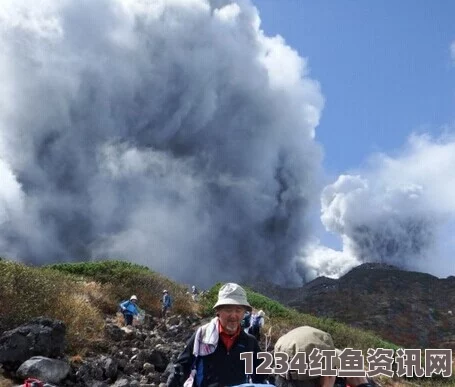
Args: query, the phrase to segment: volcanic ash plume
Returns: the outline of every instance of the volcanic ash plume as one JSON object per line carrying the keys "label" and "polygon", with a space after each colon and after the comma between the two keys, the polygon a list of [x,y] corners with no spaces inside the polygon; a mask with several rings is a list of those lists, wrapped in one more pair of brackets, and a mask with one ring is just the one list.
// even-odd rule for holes
{"label": "volcanic ash plume", "polygon": [[208,284],[218,280],[260,277],[278,282],[296,281],[294,258],[307,238],[307,209],[317,193],[317,178],[320,174],[321,152],[313,137],[323,104],[318,84],[308,78],[306,62],[279,37],[266,37],[261,30],[257,10],[248,2],[193,0],[144,1],[138,0],[48,0],[35,3],[23,0],[5,0],[0,5],[0,77],[3,93],[0,106],[0,255],[35,263],[82,260],[107,257],[126,259],[147,265],[176,279]]}
{"label": "volcanic ash plume", "polygon": [[453,196],[455,185],[455,176],[453,169],[455,162],[455,141],[447,136],[439,139],[433,139],[424,135],[420,136],[412,135],[404,151],[394,158],[382,154],[372,158],[369,168],[360,175],[341,175],[336,182],[324,188],[322,196],[322,222],[328,230],[342,237],[343,251],[331,251],[331,256],[338,258],[329,264],[322,258],[323,248],[314,247],[304,267],[311,269],[316,273],[336,276],[343,273],[350,267],[363,262],[381,262],[395,265],[402,268],[425,271],[441,276],[446,276],[453,273],[453,256],[455,249],[453,242],[453,233],[455,229],[455,203]]}

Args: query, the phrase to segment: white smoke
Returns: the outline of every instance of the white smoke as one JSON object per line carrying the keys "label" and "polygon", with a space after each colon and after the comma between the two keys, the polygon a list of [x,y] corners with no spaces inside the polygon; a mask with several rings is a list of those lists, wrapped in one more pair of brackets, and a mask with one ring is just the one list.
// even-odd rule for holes
{"label": "white smoke", "polygon": [[0,255],[25,261],[41,263],[109,257],[126,259],[147,265],[176,279],[191,281],[196,275],[201,284],[222,280],[260,276],[280,282],[295,281],[294,258],[308,238],[307,212],[318,192],[317,180],[320,176],[321,152],[313,137],[324,103],[318,84],[309,78],[306,62],[279,37],[267,37],[261,30],[257,10],[247,1],[169,0],[48,0],[42,1],[6,0],[0,3],[0,78],[3,94],[0,104]]}
{"label": "white smoke", "polygon": [[[453,273],[453,258],[455,251],[453,236],[455,229],[455,172],[455,138],[447,136],[435,139],[425,135],[413,135],[400,155],[393,157],[382,154],[373,157],[368,168],[357,175],[343,175],[323,190],[321,219],[327,230],[340,236],[343,243],[342,251],[329,250],[316,244],[307,248],[308,254],[302,265],[317,275],[326,275],[337,277],[353,266],[366,262],[381,262],[396,265],[403,268],[429,272],[443,277]],[[329,268],[326,261],[327,257],[332,257]]]}

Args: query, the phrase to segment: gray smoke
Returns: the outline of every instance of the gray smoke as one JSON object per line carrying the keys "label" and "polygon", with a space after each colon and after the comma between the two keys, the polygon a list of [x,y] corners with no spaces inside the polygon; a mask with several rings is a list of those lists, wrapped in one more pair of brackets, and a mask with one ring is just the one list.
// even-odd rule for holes
{"label": "gray smoke", "polygon": [[217,281],[260,277],[278,282],[295,282],[298,278],[294,265],[297,253],[308,239],[307,210],[317,194],[322,153],[313,138],[323,104],[318,84],[308,78],[306,62],[279,37],[266,37],[261,30],[257,10],[247,1],[169,0],[165,1],[117,0],[48,0],[35,3],[23,0],[7,0],[0,4],[0,80],[3,91],[0,110],[0,255],[36,264],[110,257],[124,259],[147,265],[175,279],[207,284]]}
{"label": "gray smoke", "polygon": [[332,184],[324,188],[322,195],[322,222],[328,230],[340,236],[343,244],[342,251],[331,250],[314,244],[306,249],[307,256],[302,261],[303,267],[314,276],[323,274],[337,277],[353,266],[365,262],[381,262],[395,265],[402,268],[423,271],[442,276],[453,274],[453,258],[455,251],[453,236],[455,229],[455,202],[453,194],[455,187],[455,142],[453,137],[447,136],[435,139],[425,135],[412,135],[404,150],[398,156],[377,155],[370,160],[369,167],[362,171],[360,175],[342,175]]}
{"label": "gray smoke", "polygon": [[358,176],[340,176],[335,184],[326,188],[323,193],[323,222],[331,231],[335,231],[348,237],[350,250],[361,262],[382,262],[402,266],[406,266],[409,260],[419,258],[432,243],[434,225],[426,206],[423,206],[423,187],[393,187],[380,185],[371,187],[368,181]]}

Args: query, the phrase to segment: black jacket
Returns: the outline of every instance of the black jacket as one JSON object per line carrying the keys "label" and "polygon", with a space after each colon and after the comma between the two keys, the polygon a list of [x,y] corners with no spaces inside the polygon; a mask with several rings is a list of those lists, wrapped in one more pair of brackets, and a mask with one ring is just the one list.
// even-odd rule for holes
{"label": "black jacket", "polygon": [[[253,352],[253,370],[255,371],[257,367],[262,361],[257,359],[256,354],[261,351],[257,341],[253,336],[246,333],[241,329],[240,333],[229,352],[220,337],[215,353],[205,356],[198,356],[196,365],[197,369],[202,371],[202,384],[197,383],[198,377],[196,374],[194,385],[198,387],[221,387],[241,384],[248,382],[245,372],[245,361],[240,359],[240,354],[244,352]],[[192,352],[196,333],[194,333],[188,342],[185,348],[178,358],[174,365],[174,369],[169,376],[167,383],[167,387],[181,387],[190,374],[195,358]],[[263,383],[267,375],[258,375],[255,374],[251,375],[253,383]]]}

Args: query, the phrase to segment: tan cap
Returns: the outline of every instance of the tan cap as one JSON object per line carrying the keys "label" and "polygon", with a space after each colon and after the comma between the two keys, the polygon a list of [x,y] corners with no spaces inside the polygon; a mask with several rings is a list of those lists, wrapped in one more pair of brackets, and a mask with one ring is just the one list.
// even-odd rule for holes
{"label": "tan cap", "polygon": [[221,287],[218,293],[218,299],[216,303],[213,308],[216,308],[223,305],[238,305],[243,306],[250,310],[252,309],[251,305],[248,303],[246,293],[242,287],[235,283],[227,283]]}
{"label": "tan cap", "polygon": [[[274,347],[274,352],[284,352],[288,354],[290,360],[298,352],[305,352],[308,363],[308,357],[314,348],[321,350],[336,350],[332,338],[330,334],[319,329],[308,326],[301,326],[290,331],[286,334],[279,338]],[[295,373],[291,374],[291,379],[306,380],[313,378],[306,374],[300,374]],[[334,365],[338,365],[337,359],[334,359]],[[337,351],[334,355],[338,356]]]}

